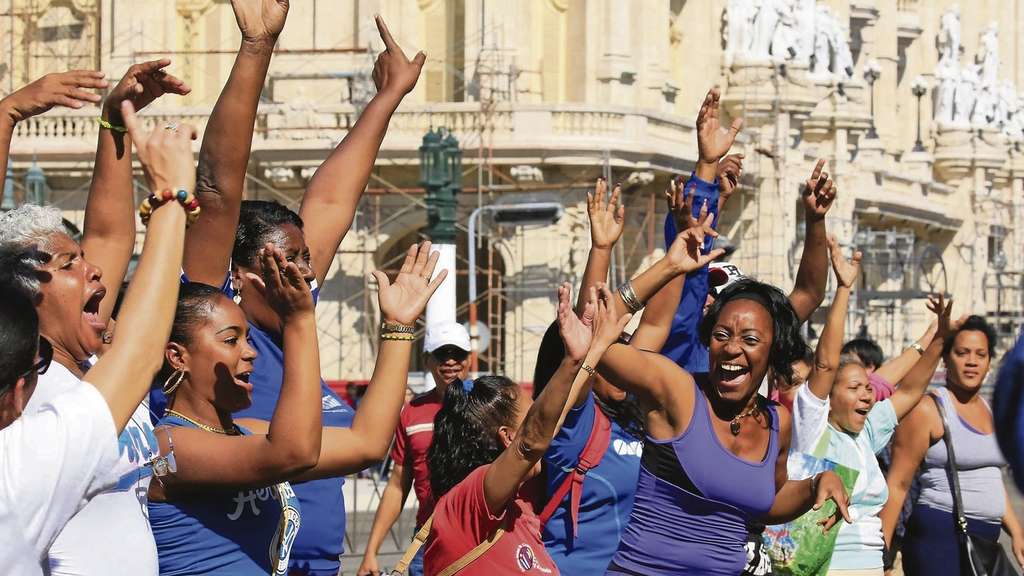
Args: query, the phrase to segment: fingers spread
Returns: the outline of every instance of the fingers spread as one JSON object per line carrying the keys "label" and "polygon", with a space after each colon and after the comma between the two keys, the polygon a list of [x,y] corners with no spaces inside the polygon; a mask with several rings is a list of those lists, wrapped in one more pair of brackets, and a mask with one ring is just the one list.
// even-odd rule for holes
{"label": "fingers spread", "polygon": [[412,244],[407,251],[406,257],[400,269],[400,273],[411,273],[419,251],[419,244]]}

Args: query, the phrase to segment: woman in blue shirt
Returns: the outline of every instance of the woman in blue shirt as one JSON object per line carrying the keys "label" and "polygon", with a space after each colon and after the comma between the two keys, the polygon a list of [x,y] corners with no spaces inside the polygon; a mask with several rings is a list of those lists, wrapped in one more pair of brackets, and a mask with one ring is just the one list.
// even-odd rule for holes
{"label": "woman in blue shirt", "polygon": [[[312,293],[299,267],[269,242],[261,253],[261,276],[249,274],[247,280],[283,320],[283,377],[280,397],[269,425],[250,431],[233,422],[232,413],[250,405],[253,386],[250,380],[257,352],[248,342],[248,330],[244,312],[217,288],[191,282],[182,287],[164,368],[168,407],[158,432],[165,471],[150,485],[149,510],[163,575],[203,574],[242,575],[261,573],[282,576],[288,573],[290,550],[300,529],[300,504],[287,479],[310,480],[330,475],[338,467],[352,466],[363,458],[359,444],[352,441],[352,430],[322,428],[318,346]],[[411,248],[393,285],[383,273],[374,272],[379,284],[379,305],[385,324],[369,394],[383,395],[406,382],[413,340],[408,335],[430,296],[446,275],[444,270],[429,284],[438,258],[426,243]]]}

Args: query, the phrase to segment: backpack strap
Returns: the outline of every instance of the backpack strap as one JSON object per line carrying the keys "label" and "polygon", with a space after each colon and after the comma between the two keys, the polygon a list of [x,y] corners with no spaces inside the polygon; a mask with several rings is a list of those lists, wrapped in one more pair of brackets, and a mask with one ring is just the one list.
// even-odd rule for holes
{"label": "backpack strap", "polygon": [[414,558],[425,543],[429,535],[432,524],[433,514],[431,514],[414,536],[414,538],[403,555],[390,574],[392,576],[403,576]]}
{"label": "backpack strap", "polygon": [[578,530],[578,515],[582,492],[582,487],[585,477],[590,470],[599,465],[610,444],[611,428],[611,422],[599,407],[595,405],[593,426],[587,442],[582,451],[577,465],[571,474],[567,475],[559,486],[551,496],[539,518],[542,527],[547,523],[565,498],[566,494],[571,492],[569,510],[572,523],[571,538],[575,538]]}

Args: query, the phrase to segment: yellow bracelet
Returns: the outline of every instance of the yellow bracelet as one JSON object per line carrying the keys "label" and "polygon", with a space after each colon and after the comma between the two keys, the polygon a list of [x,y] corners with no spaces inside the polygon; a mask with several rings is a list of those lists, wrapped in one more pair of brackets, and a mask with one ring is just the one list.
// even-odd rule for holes
{"label": "yellow bracelet", "polygon": [[115,125],[104,119],[101,116],[97,118],[99,125],[103,128],[116,132],[123,133],[127,133],[127,128],[122,126]]}
{"label": "yellow bracelet", "polygon": [[379,336],[381,340],[396,341],[414,341],[417,337],[413,334],[394,332],[389,332],[387,333],[383,333]]}

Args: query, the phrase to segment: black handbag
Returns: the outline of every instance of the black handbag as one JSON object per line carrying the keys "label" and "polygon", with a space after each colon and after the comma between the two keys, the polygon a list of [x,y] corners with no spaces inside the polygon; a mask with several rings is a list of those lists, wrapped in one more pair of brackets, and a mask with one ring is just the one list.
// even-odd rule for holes
{"label": "black handbag", "polygon": [[947,452],[947,472],[950,482],[954,506],[953,513],[960,545],[961,576],[1019,576],[1000,544],[968,533],[966,518],[964,514],[954,449],[944,409],[939,399],[933,395],[943,426],[943,438]]}

